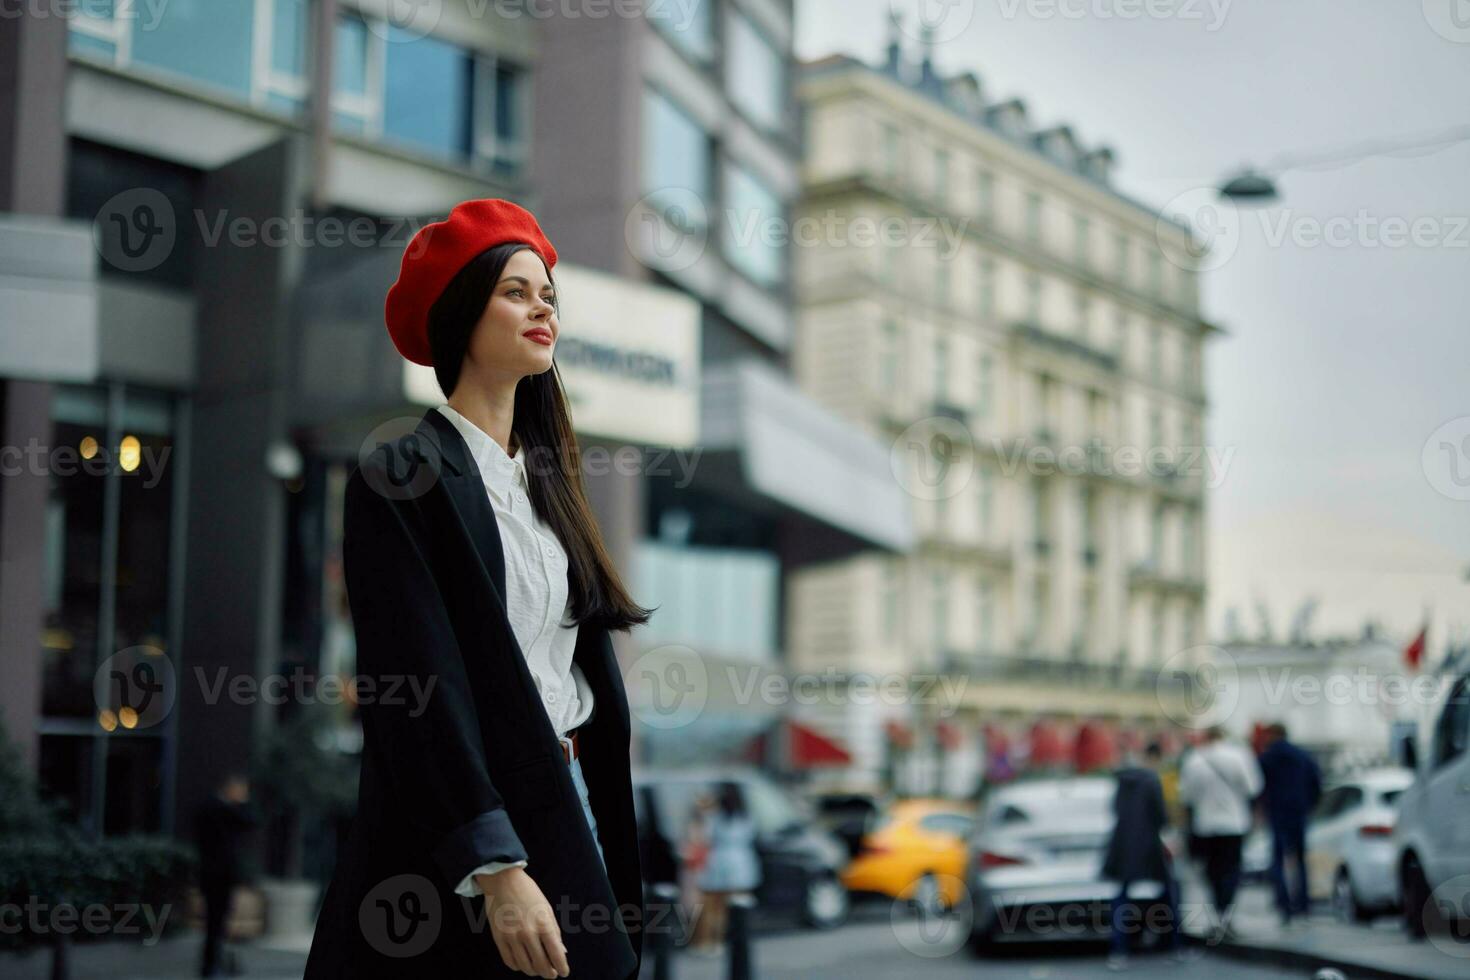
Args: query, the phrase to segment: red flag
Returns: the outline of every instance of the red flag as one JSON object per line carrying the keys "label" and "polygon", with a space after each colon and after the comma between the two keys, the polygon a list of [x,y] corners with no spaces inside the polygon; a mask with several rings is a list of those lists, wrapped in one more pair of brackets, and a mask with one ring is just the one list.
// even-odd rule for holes
{"label": "red flag", "polygon": [[1418,669],[1425,650],[1427,629],[1427,624],[1403,651],[1405,662],[1410,669]]}

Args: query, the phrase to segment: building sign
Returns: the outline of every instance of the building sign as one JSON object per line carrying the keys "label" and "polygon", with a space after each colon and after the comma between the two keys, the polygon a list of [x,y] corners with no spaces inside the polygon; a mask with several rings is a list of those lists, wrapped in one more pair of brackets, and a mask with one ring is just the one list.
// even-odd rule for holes
{"label": "building sign", "polygon": [[[636,282],[584,267],[560,263],[554,271],[561,313],[556,358],[578,434],[642,444],[680,448],[692,447],[698,440],[700,340],[700,307],[698,301],[673,289]],[[441,404],[443,400],[431,369],[404,361],[406,397],[425,406]]]}

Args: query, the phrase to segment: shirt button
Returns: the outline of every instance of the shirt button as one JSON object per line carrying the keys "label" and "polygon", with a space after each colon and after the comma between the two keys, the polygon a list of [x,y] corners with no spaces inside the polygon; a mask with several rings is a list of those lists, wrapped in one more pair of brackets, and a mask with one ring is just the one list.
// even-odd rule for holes
{"label": "shirt button", "polygon": [[545,550],[546,556],[554,556],[554,549],[550,546],[546,546]]}
{"label": "shirt button", "polygon": [[557,700],[557,695],[554,693],[549,693],[547,696],[547,700],[551,703],[555,703]]}

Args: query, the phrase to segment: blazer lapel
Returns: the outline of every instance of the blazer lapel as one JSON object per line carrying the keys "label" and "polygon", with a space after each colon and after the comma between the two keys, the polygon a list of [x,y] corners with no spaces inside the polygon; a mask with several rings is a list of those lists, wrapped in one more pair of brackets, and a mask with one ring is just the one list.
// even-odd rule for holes
{"label": "blazer lapel", "polygon": [[497,520],[490,503],[483,479],[463,438],[451,422],[435,408],[429,408],[418,427],[418,432],[436,446],[443,462],[440,477],[488,575],[507,633],[513,637],[506,609],[505,593],[506,583],[505,558]]}

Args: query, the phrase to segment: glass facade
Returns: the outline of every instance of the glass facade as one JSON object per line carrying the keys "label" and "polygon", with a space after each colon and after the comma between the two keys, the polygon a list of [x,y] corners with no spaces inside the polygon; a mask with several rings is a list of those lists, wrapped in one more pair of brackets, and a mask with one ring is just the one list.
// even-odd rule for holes
{"label": "glass facade", "polygon": [[676,191],[691,191],[709,210],[711,198],[711,144],[708,136],[698,123],[673,101],[655,90],[645,89],[643,110],[643,191],[653,206],[665,209],[665,217],[692,231],[704,227],[708,214],[694,213],[683,207],[675,208],[685,197]]}
{"label": "glass facade", "polygon": [[395,26],[391,28],[384,73],[383,134],[385,138],[447,157],[467,157],[471,148],[472,58],[464,49],[426,36],[407,44],[411,37]]}
{"label": "glass facade", "polygon": [[712,13],[713,0],[685,0],[681,3],[651,3],[646,10],[647,19],[684,54],[697,62],[708,63],[713,59],[715,46]]}
{"label": "glass facade", "polygon": [[756,178],[741,166],[726,162],[723,172],[724,220],[721,226],[724,254],[730,264],[761,285],[777,287],[784,279],[786,249],[784,236],[781,232],[783,213],[779,199]]}
{"label": "glass facade", "polygon": [[784,110],[784,66],[781,56],[749,20],[739,13],[732,12],[729,21],[729,35],[727,39],[725,69],[727,90],[733,103],[761,127],[775,131],[783,130]]}
{"label": "glass facade", "polygon": [[659,611],[641,631],[641,644],[649,649],[665,644],[684,644],[719,654],[761,660],[775,660],[777,648],[777,606],[780,578],[779,561],[767,551],[675,545],[654,541],[641,542],[635,556],[634,592],[642,604],[659,607]]}
{"label": "glass facade", "polygon": [[169,395],[117,386],[58,386],[53,394],[50,480],[44,535],[40,775],[44,791],[61,802],[70,816],[90,825],[99,820],[105,833],[161,830],[168,727],[124,701],[121,709],[97,701],[93,683],[104,661],[123,650],[138,650],[139,658],[173,657],[170,591],[180,570],[174,567],[177,462],[175,458],[176,403]]}

